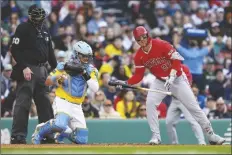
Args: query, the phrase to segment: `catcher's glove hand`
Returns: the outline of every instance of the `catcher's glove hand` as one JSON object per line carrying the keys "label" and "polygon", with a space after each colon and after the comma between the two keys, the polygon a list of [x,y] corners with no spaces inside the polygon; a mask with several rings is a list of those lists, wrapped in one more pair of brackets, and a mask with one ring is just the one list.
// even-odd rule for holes
{"label": "catcher's glove hand", "polygon": [[83,68],[85,67],[80,64],[75,64],[71,62],[67,62],[66,64],[65,62],[64,69],[68,75],[69,74],[71,76],[75,76],[83,73],[85,69]]}

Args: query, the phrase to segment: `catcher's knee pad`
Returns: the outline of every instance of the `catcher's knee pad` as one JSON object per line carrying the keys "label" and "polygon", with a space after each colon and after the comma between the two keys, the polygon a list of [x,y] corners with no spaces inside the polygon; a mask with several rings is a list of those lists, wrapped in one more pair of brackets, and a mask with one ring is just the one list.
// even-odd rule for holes
{"label": "catcher's knee pad", "polygon": [[58,131],[60,132],[65,131],[68,127],[69,122],[70,118],[70,116],[64,113],[58,113],[56,116],[55,120],[54,118],[54,125],[60,129],[62,131]]}
{"label": "catcher's knee pad", "polygon": [[73,141],[77,144],[87,144],[88,140],[88,129],[86,128],[76,128],[73,132],[73,138],[72,136]]}

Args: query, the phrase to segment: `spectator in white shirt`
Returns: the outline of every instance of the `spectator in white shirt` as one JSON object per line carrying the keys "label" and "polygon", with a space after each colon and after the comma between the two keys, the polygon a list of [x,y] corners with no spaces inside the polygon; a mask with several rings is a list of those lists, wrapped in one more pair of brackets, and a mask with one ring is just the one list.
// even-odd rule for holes
{"label": "spectator in white shirt", "polygon": [[100,119],[121,119],[121,118],[120,114],[116,111],[114,109],[111,101],[110,100],[106,100],[103,105],[103,110],[102,108],[99,112]]}

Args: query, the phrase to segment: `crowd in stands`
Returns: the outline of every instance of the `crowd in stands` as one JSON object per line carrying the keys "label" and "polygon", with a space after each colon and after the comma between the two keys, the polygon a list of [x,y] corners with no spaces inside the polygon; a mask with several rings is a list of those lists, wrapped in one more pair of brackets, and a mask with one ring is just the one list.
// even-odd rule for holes
{"label": "crowd in stands", "polygon": [[[62,0],[40,1],[22,1],[10,0],[1,2],[1,96],[1,113],[2,117],[12,117],[12,112],[14,108],[17,82],[10,79],[12,68],[16,63],[11,55],[10,47],[12,38],[18,25],[23,22],[27,22],[27,11],[29,6],[35,3],[44,8],[49,15],[44,23],[49,29],[52,39],[54,49],[58,62],[64,62],[69,60],[72,53],[73,44],[80,40],[85,41],[90,44],[94,53],[93,65],[99,70],[98,74],[99,78],[100,90],[94,94],[89,91],[82,105],[84,113],[86,118],[115,119],[127,119],[131,118],[146,119],[146,91],[120,90],[108,85],[108,80],[112,79],[127,80],[134,73],[133,57],[139,46],[135,41],[132,34],[133,28],[137,26],[144,26],[150,33],[153,38],[160,38],[169,42],[174,46],[179,45],[177,51],[186,59],[182,62],[189,67],[193,77],[193,83],[192,90],[198,101],[199,105],[210,119],[214,119],[231,118],[231,101],[232,97],[231,92],[231,72],[232,68],[231,61],[232,48],[231,44],[232,12],[230,1],[208,0],[203,0],[199,1],[193,0],[144,0],[138,1],[124,0],[78,1]],[[190,27],[207,30],[208,38],[199,43],[193,41],[191,46],[187,47],[182,44],[183,38],[183,30]],[[165,118],[168,107],[171,101],[171,97],[167,96],[163,101],[158,108],[160,118]],[[143,80],[138,85],[144,87],[148,87],[155,78],[147,71]],[[36,108],[33,99],[30,113],[30,117],[37,117]],[[49,96],[52,104],[55,97],[55,87],[49,88]],[[210,48],[209,52],[205,52],[204,48]]]}

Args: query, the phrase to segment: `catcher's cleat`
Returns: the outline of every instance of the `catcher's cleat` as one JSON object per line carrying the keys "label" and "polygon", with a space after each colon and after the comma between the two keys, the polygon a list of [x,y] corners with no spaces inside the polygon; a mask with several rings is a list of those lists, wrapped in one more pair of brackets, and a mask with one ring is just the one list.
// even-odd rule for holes
{"label": "catcher's cleat", "polygon": [[55,143],[60,144],[64,144],[64,140],[63,142],[64,137],[63,137],[59,132],[55,133],[54,139],[55,137]]}
{"label": "catcher's cleat", "polygon": [[35,130],[32,136],[32,144],[40,144],[42,139],[39,134],[39,132],[41,128],[45,123],[42,123],[37,125]]}

